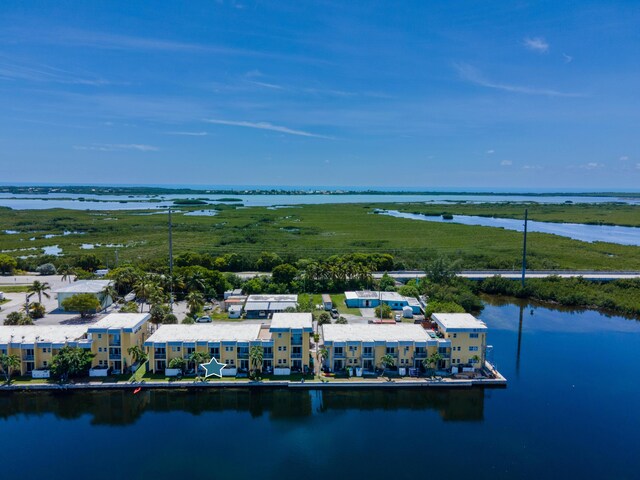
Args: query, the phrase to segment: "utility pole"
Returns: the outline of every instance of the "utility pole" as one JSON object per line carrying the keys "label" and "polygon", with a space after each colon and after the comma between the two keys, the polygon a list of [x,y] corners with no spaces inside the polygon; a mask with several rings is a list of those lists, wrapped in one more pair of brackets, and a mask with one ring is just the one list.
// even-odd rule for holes
{"label": "utility pole", "polygon": [[168,228],[169,250],[169,270],[170,280],[169,278],[170,286],[170,309],[173,313],[173,257],[172,234],[172,225],[171,208],[169,208],[168,213]]}
{"label": "utility pole", "polygon": [[524,224],[523,250],[522,267],[522,278],[521,280],[523,289],[525,285],[526,263],[526,259],[527,239],[527,231],[528,213],[528,209],[525,209]]}

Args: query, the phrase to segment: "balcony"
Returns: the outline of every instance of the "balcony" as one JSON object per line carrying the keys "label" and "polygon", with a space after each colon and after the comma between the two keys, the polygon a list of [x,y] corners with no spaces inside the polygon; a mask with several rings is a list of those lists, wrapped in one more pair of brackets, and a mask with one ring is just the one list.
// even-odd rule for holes
{"label": "balcony", "polygon": [[22,356],[22,360],[25,361],[34,361],[34,355],[28,355],[26,354]]}
{"label": "balcony", "polygon": [[363,352],[362,357],[370,359],[374,357],[374,353],[372,352]]}
{"label": "balcony", "polygon": [[302,337],[292,337],[291,340],[291,345],[298,345],[298,346],[303,344],[303,342]]}
{"label": "balcony", "polygon": [[121,356],[118,352],[118,354],[114,353],[110,353],[109,355],[109,359],[112,360],[121,360]]}
{"label": "balcony", "polygon": [[302,357],[302,353],[292,353],[291,356],[292,359],[301,359]]}
{"label": "balcony", "polygon": [[109,346],[120,347],[121,345],[121,338],[119,337],[110,337],[109,340]]}
{"label": "balcony", "polygon": [[155,353],[154,351],[154,358],[157,360],[161,360],[166,359],[166,352],[160,352],[156,351]]}

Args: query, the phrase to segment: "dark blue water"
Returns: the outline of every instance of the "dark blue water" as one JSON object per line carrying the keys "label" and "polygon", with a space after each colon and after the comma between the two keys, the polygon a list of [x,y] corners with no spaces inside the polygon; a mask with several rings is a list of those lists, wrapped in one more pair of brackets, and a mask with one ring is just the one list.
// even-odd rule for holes
{"label": "dark blue water", "polygon": [[0,458],[4,472],[19,472],[20,478],[88,478],[234,478],[329,479],[347,478],[386,479],[449,478],[638,478],[640,462],[637,452],[639,426],[640,383],[637,379],[640,322],[591,312],[575,313],[507,304],[488,306],[480,317],[488,322],[494,362],[510,381],[507,389],[359,391],[330,392],[281,390],[257,392],[239,390],[183,392],[148,391],[135,396],[127,392],[110,392],[91,394],[0,394]]}

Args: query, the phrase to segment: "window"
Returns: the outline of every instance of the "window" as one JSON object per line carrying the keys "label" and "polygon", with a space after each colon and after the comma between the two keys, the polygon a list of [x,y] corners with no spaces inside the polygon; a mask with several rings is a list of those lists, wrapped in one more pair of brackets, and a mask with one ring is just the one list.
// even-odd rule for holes
{"label": "window", "polygon": [[457,333],[453,333],[453,338],[457,338]]}
{"label": "window", "polygon": [[479,334],[477,333],[470,333],[470,338],[478,338],[479,336]]}
{"label": "window", "polygon": [[43,361],[43,366],[46,367],[47,367],[48,363],[47,361]]}
{"label": "window", "polygon": [[365,355],[371,355],[372,353],[372,347],[364,347],[364,349],[363,351]]}
{"label": "window", "polygon": [[225,349],[226,352],[233,352],[234,348],[233,346],[226,346]]}
{"label": "window", "polygon": [[220,348],[218,347],[211,347],[210,350],[210,355],[216,357],[216,358],[219,357],[220,353]]}
{"label": "window", "polygon": [[230,364],[228,365],[233,365],[235,364],[235,360],[233,359],[227,359],[225,363]]}
{"label": "window", "polygon": [[475,352],[478,351],[478,347],[476,346],[470,346],[469,349],[469,351]]}
{"label": "window", "polygon": [[102,347],[98,347],[98,352],[101,353],[102,351]]}
{"label": "window", "polygon": [[172,346],[172,352],[179,352],[181,351],[181,347],[179,346]]}
{"label": "window", "polygon": [[282,333],[278,333],[278,338],[282,338]]}
{"label": "window", "polygon": [[343,355],[343,347],[335,347],[334,350],[335,355]]}
{"label": "window", "polygon": [[282,351],[287,351],[287,346],[282,346]]}
{"label": "window", "polygon": [[393,355],[395,354],[395,347],[386,347],[386,354]]}
{"label": "window", "polygon": [[99,334],[97,335],[99,340],[100,339],[102,338],[102,334]]}
{"label": "window", "polygon": [[357,351],[357,346],[351,346],[350,345],[349,350],[353,352]]}

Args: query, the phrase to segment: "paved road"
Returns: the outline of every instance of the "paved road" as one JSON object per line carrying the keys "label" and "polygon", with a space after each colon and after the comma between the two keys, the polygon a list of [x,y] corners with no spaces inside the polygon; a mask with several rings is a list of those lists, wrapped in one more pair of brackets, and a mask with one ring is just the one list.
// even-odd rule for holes
{"label": "paved road", "polygon": [[[595,271],[526,271],[526,278],[544,278],[555,275],[563,278],[582,277],[587,280],[602,281],[608,281],[620,279],[640,279],[640,272]],[[480,280],[497,275],[511,279],[520,279],[522,274],[520,271],[488,270],[483,271],[461,271],[458,275],[465,278],[476,280]],[[425,277],[425,272],[417,270],[407,270],[405,271],[395,271],[387,272],[391,277],[397,280],[406,280]],[[381,278],[385,272],[374,272],[373,277],[377,279]]]}

